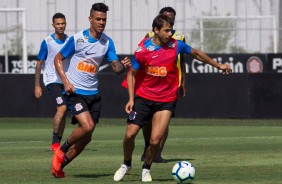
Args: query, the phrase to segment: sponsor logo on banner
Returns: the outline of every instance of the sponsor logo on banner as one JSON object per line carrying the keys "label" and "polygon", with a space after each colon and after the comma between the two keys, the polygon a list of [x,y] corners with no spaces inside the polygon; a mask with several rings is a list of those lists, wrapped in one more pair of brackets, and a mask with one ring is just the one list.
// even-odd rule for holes
{"label": "sponsor logo on banner", "polygon": [[247,69],[248,73],[262,73],[263,71],[263,64],[260,58],[256,57],[257,56],[253,56],[249,58],[246,64]]}
{"label": "sponsor logo on banner", "polygon": [[[13,73],[23,73],[23,61],[19,60],[12,60],[11,63],[11,68],[9,68],[10,72]],[[37,62],[36,60],[31,60],[33,61],[27,61],[27,73],[31,73],[34,74],[35,72],[35,70]]]}
{"label": "sponsor logo on banner", "polygon": [[[208,64],[207,64],[195,59],[193,59],[191,65],[191,72],[194,73],[220,73],[220,71],[216,68]],[[228,57],[228,59],[227,61],[223,61],[222,57],[215,57],[217,58],[212,58],[219,63],[222,63],[229,64],[234,74],[235,73],[244,73],[244,64],[240,61],[234,61],[234,57]]]}
{"label": "sponsor logo on banner", "polygon": [[272,59],[272,70],[277,71],[277,73],[282,73],[282,58],[273,57],[275,58]]}

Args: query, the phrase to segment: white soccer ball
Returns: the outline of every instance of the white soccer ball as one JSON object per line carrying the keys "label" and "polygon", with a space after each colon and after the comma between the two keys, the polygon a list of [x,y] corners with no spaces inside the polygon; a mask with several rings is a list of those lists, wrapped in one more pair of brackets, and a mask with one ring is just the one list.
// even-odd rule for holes
{"label": "white soccer ball", "polygon": [[181,161],[177,163],[176,163],[173,168],[172,171],[172,175],[175,181],[177,181],[177,183],[189,183],[194,179],[195,175],[195,169],[192,164],[186,161]]}

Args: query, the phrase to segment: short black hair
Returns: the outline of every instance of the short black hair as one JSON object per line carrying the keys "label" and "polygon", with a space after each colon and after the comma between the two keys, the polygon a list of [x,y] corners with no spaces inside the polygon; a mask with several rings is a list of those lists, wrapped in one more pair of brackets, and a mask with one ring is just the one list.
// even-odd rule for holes
{"label": "short black hair", "polygon": [[157,27],[159,31],[162,27],[163,27],[165,23],[167,23],[171,25],[173,28],[174,22],[171,18],[170,18],[162,14],[160,14],[154,18],[152,25],[152,29],[154,32],[154,28]]}
{"label": "short black hair", "polygon": [[174,13],[175,17],[176,15],[176,11],[171,7],[163,7],[159,12],[159,14],[163,14],[165,11],[168,12]]}
{"label": "short black hair", "polygon": [[55,19],[60,18],[61,18],[65,19],[65,15],[61,13],[55,13],[53,16],[52,20],[54,24]]}
{"label": "short black hair", "polygon": [[106,13],[108,10],[109,12],[109,10],[108,6],[103,3],[97,3],[93,4],[91,9],[90,12],[90,16],[92,11],[97,11]]}

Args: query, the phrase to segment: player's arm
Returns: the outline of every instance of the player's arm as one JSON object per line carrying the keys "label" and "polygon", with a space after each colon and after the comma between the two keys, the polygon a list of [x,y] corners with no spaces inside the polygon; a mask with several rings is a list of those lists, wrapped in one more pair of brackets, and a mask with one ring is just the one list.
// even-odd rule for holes
{"label": "player's arm", "polygon": [[41,44],[38,56],[38,58],[35,70],[35,85],[34,94],[36,98],[40,98],[42,95],[42,89],[40,83],[40,78],[41,74],[42,64],[47,58],[48,52],[48,48],[46,43],[44,39]]}
{"label": "player's arm", "polygon": [[129,115],[130,113],[133,109],[134,103],[134,96],[135,80],[135,74],[137,73],[137,69],[136,71],[132,66],[127,74],[127,80],[128,90],[129,100],[125,107],[125,110]]}
{"label": "player's arm", "polygon": [[60,77],[64,85],[65,89],[65,90],[68,95],[73,93],[75,92],[75,88],[73,86],[69,81],[64,70],[63,60],[64,58],[60,51],[55,57],[54,62],[54,63],[56,70]]}
{"label": "player's arm", "polygon": [[123,60],[119,61],[117,56],[114,44],[112,40],[112,39],[109,38],[109,45],[108,50],[106,54],[108,61],[109,61],[112,68],[115,73],[120,74],[128,67],[131,66],[131,60],[127,57],[126,56]]}
{"label": "player's arm", "polygon": [[196,59],[205,63],[209,64],[214,67],[218,69],[218,70],[222,70],[223,72],[223,74],[228,74],[232,72],[232,71],[229,65],[227,64],[222,64],[218,63],[211,58],[206,54],[203,52],[202,51],[191,48],[191,53],[194,57]]}
{"label": "player's arm", "polygon": [[130,65],[131,67],[131,60],[127,57],[126,56],[123,60],[119,61],[120,60],[115,60],[111,62],[111,66],[114,72],[118,74],[120,74],[124,72],[125,68],[129,67]]}
{"label": "player's arm", "polygon": [[36,98],[40,98],[42,95],[42,89],[40,83],[40,78],[41,74],[42,62],[44,61],[38,60],[36,65],[35,72],[35,86],[34,93]]}
{"label": "player's arm", "polygon": [[[185,65],[184,54],[180,54],[180,64],[182,75],[181,81],[180,94],[183,97],[187,96],[186,95],[186,69]],[[185,38],[184,36],[183,42],[185,43]]]}
{"label": "player's arm", "polygon": [[67,77],[64,69],[63,60],[66,58],[70,57],[75,51],[74,39],[73,36],[72,36],[60,51],[55,57],[54,60],[54,64],[57,72],[60,77],[62,82],[63,82],[65,90],[68,95],[73,93],[75,92],[75,88],[74,87],[69,81]]}

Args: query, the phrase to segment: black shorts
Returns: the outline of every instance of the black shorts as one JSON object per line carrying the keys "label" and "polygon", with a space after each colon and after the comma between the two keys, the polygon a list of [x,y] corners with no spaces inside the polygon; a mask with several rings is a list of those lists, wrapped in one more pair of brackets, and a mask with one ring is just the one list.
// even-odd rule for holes
{"label": "black shorts", "polygon": [[65,93],[63,84],[55,83],[51,83],[46,86],[49,93],[52,99],[56,105],[58,107],[62,105],[67,105],[67,98]]}
{"label": "black shorts", "polygon": [[[101,98],[100,94],[92,95],[86,95],[72,94],[68,96],[71,109],[73,115],[77,115],[83,112],[88,111],[89,111],[94,122],[96,124],[98,123],[100,115],[101,103]],[[74,118],[72,118],[72,124],[76,124],[77,122],[78,121]]]}
{"label": "black shorts", "polygon": [[177,101],[169,102],[157,102],[145,99],[141,97],[137,96],[136,96],[134,101],[134,105],[135,117],[132,118],[132,114],[128,117],[127,122],[135,124],[141,127],[141,128],[145,126],[145,125],[149,123],[153,116],[156,112],[164,110],[168,110],[172,112],[173,115],[176,107]]}

